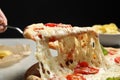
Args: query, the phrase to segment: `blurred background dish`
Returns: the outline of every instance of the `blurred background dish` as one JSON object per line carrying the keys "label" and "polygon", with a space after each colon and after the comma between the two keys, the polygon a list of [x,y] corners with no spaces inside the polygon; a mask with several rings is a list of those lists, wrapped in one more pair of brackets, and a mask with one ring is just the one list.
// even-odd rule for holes
{"label": "blurred background dish", "polygon": [[100,25],[102,24],[97,24],[92,26],[93,30],[95,30],[97,33],[102,34],[120,34],[120,31],[118,27],[115,23],[108,23],[110,24],[106,24]]}
{"label": "blurred background dish", "polygon": [[120,34],[99,34],[99,39],[101,44],[105,46],[111,46],[116,47],[120,47]]}
{"label": "blurred background dish", "polygon": [[105,46],[114,46],[119,47],[120,45],[120,31],[118,27],[115,23],[108,23],[110,24],[106,24],[100,25],[102,24],[97,25],[93,25],[92,27],[94,31],[96,31],[99,35],[100,43]]}
{"label": "blurred background dish", "polygon": [[11,38],[9,39],[0,39],[0,45],[4,45],[8,46],[20,44],[29,44],[32,51],[30,55],[21,60],[17,63],[8,67],[0,68],[0,80],[24,80],[24,75],[26,71],[29,67],[37,62],[37,60],[35,58],[34,54],[36,50],[35,46],[36,46],[35,42],[29,39],[24,39],[20,38],[22,39],[18,38],[20,39]]}

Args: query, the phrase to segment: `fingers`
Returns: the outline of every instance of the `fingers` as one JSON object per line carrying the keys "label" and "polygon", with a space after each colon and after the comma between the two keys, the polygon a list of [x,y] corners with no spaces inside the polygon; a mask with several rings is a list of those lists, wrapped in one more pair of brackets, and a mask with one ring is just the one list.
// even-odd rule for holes
{"label": "fingers", "polygon": [[5,15],[0,8],[0,24],[7,25],[7,19]]}
{"label": "fingers", "polygon": [[4,14],[0,8],[0,33],[4,32],[7,28],[4,26],[7,25],[7,19],[5,15]]}

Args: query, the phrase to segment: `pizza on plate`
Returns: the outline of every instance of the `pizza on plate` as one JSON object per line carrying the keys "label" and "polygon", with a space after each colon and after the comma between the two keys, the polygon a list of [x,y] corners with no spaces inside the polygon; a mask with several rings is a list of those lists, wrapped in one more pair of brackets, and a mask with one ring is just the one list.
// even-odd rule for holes
{"label": "pizza on plate", "polygon": [[[66,24],[58,23],[60,24],[53,23],[49,23],[45,24],[41,23],[36,23],[38,24],[33,24],[26,27],[24,33],[24,35],[25,37],[36,41],[36,52],[35,54],[38,61],[39,67],[37,69],[39,73],[39,78],[32,75],[31,77],[30,75],[28,80],[33,80],[36,78],[42,80],[107,80],[111,79],[113,80],[119,78],[120,78],[120,53],[118,49],[117,50],[108,48],[103,48],[100,43],[99,40],[99,35],[90,27],[81,27],[73,26]],[[56,50],[57,54],[57,56],[53,56],[51,53],[50,49],[52,49]],[[107,54],[104,54],[103,51],[108,50]],[[110,53],[111,51],[111,55]]]}

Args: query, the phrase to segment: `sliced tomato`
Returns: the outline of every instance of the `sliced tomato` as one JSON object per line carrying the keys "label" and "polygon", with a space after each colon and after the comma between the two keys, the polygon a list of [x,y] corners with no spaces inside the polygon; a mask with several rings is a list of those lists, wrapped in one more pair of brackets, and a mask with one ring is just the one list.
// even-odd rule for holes
{"label": "sliced tomato", "polygon": [[81,75],[83,74],[69,74],[71,75],[67,75],[66,79],[67,77],[67,80],[87,80]]}
{"label": "sliced tomato", "polygon": [[118,49],[112,48],[108,48],[107,50],[110,55],[113,55],[117,53],[118,51]]}
{"label": "sliced tomato", "polygon": [[58,25],[55,23],[46,23],[45,26],[54,27]]}
{"label": "sliced tomato", "polygon": [[87,74],[93,74],[98,73],[99,69],[94,68],[89,66],[89,64],[87,62],[83,61],[84,62],[79,62],[75,68],[74,69],[74,73]]}
{"label": "sliced tomato", "polygon": [[120,64],[120,56],[115,58],[114,57],[114,61],[119,64]]}
{"label": "sliced tomato", "polygon": [[111,55],[117,54],[116,53],[116,51],[112,50],[111,50],[107,52]]}
{"label": "sliced tomato", "polygon": [[83,61],[84,62],[80,62],[77,64],[81,67],[88,67],[89,66],[87,62]]}
{"label": "sliced tomato", "polygon": [[99,69],[98,69],[91,67],[79,67],[81,68],[76,68],[74,69],[74,73],[87,74],[95,74],[99,72]]}

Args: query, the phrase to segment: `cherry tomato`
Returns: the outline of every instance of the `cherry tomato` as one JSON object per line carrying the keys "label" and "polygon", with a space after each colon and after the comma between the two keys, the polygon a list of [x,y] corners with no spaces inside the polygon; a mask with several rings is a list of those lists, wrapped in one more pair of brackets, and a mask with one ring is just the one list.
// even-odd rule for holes
{"label": "cherry tomato", "polygon": [[72,75],[67,75],[66,79],[67,77],[67,80],[87,80],[81,75],[83,74],[70,74]]}
{"label": "cherry tomato", "polygon": [[45,26],[54,27],[58,25],[55,23],[46,23]]}
{"label": "cherry tomato", "polygon": [[87,74],[93,74],[98,73],[99,69],[98,69],[91,67],[83,67],[79,68],[75,68],[74,70],[74,73]]}
{"label": "cherry tomato", "polygon": [[114,57],[114,61],[119,64],[120,64],[120,56],[115,58]]}

